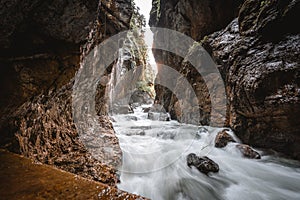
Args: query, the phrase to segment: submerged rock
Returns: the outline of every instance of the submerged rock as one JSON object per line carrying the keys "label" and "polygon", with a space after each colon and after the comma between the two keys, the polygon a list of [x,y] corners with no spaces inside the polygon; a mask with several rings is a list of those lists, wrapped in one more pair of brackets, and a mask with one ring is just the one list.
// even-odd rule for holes
{"label": "submerged rock", "polygon": [[260,159],[261,157],[259,153],[252,149],[249,145],[243,144],[240,144],[236,145],[236,146],[245,157],[253,159]]}
{"label": "submerged rock", "polygon": [[137,121],[139,119],[135,116],[129,116],[131,115],[124,117],[129,121]]}
{"label": "submerged rock", "polygon": [[132,95],[130,99],[130,103],[139,103],[140,105],[143,104],[150,104],[154,101],[153,100],[149,93],[145,91],[140,90],[136,90]]}
{"label": "submerged rock", "polygon": [[205,174],[208,174],[209,172],[213,172],[215,173],[219,171],[219,167],[217,163],[216,163],[212,160],[209,158],[205,156],[204,157],[200,157],[193,153],[190,153],[187,157],[187,164],[189,167],[193,166],[195,167],[201,172]]}
{"label": "submerged rock", "polygon": [[143,130],[135,129],[131,129],[133,130],[127,131],[129,132],[125,134],[128,136],[132,136],[136,135],[143,136],[145,135],[145,131]]}
{"label": "submerged rock", "polygon": [[233,136],[231,136],[227,133],[226,129],[218,133],[215,139],[215,147],[220,148],[221,148],[225,147],[228,143],[229,142],[237,142],[231,137]]}
{"label": "submerged rock", "polygon": [[131,106],[129,105],[118,105],[114,106],[114,107],[112,111],[114,114],[126,114],[133,113],[133,110]]}
{"label": "submerged rock", "polygon": [[151,108],[149,107],[145,108],[143,108],[143,112],[145,113],[149,112]]}

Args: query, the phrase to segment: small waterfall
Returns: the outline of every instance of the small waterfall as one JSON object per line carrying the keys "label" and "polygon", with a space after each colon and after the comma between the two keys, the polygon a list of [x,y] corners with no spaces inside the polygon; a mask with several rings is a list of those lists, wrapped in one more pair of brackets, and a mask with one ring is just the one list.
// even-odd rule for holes
{"label": "small waterfall", "polygon": [[120,97],[118,98],[118,94],[119,96],[121,91],[120,90],[119,92],[116,86],[121,82],[125,80],[122,79],[122,77],[126,72],[127,71],[124,64],[124,61],[127,60],[131,59],[130,55],[126,54],[126,50],[125,52],[124,48],[120,48],[118,53],[118,57],[117,61],[112,68],[111,76],[110,80],[108,84],[107,93],[109,93],[109,110],[113,110],[112,109],[114,106],[115,100],[118,99],[120,99]]}

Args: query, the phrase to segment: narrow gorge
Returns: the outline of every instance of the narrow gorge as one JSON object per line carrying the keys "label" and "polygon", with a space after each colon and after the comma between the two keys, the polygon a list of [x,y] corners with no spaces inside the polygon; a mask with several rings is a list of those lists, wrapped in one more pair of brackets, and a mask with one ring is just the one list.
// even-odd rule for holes
{"label": "narrow gorge", "polygon": [[300,64],[300,29],[294,22],[300,15],[300,0],[112,0],[66,0],[42,1],[0,0],[1,9],[0,50],[0,138],[1,181],[0,196],[4,199],[149,199],[159,200],[178,199],[300,199]]}

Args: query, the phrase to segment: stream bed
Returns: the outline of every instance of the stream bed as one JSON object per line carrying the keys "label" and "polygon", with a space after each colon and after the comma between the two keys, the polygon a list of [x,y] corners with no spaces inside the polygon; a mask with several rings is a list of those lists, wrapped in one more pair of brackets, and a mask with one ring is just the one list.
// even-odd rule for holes
{"label": "stream bed", "polygon": [[[122,166],[120,170],[120,183],[117,187],[128,192],[135,193],[156,200],[197,199],[209,199],[248,200],[270,199],[275,200],[283,199],[296,200],[300,199],[300,167],[299,162],[287,159],[255,149],[255,150],[261,154],[261,159],[249,159],[244,157],[235,145],[240,141],[231,130],[227,130],[237,143],[229,143],[225,148],[215,148],[214,143],[217,133],[223,130],[224,128],[203,127],[186,124],[182,124],[172,120],[168,121],[150,120],[147,114],[143,110],[151,105],[145,105],[136,108],[132,114],[114,115],[114,127],[118,137],[123,154]],[[220,169],[218,173],[203,174],[194,167],[188,167],[186,158],[189,153],[194,153],[200,156],[207,156],[218,164]],[[155,113],[157,119],[161,118],[159,113]]]}

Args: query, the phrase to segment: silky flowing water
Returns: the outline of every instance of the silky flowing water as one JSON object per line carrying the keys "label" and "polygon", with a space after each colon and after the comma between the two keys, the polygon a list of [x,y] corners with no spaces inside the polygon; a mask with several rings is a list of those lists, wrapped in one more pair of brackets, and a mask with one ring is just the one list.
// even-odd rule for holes
{"label": "silky flowing water", "polygon": [[[248,200],[270,199],[274,200],[285,199],[300,199],[300,166],[298,162],[279,157],[274,154],[268,154],[256,149],[262,156],[261,160],[244,158],[235,146],[237,143],[230,143],[224,148],[214,148],[215,135],[224,128],[202,127],[191,125],[178,123],[177,121],[154,121],[148,119],[148,114],[143,112],[142,107],[137,107],[133,114],[119,115],[112,116],[115,121],[113,124],[120,142],[120,145],[123,152],[123,160],[120,175],[121,182],[118,186],[120,189],[141,195],[156,200],[197,199],[209,199]],[[186,158],[189,153],[195,153],[200,156],[207,156],[218,164],[221,170],[217,173],[210,173],[206,175],[200,172],[195,167],[189,168],[186,163]],[[240,141],[231,130],[229,132],[236,141]]]}

